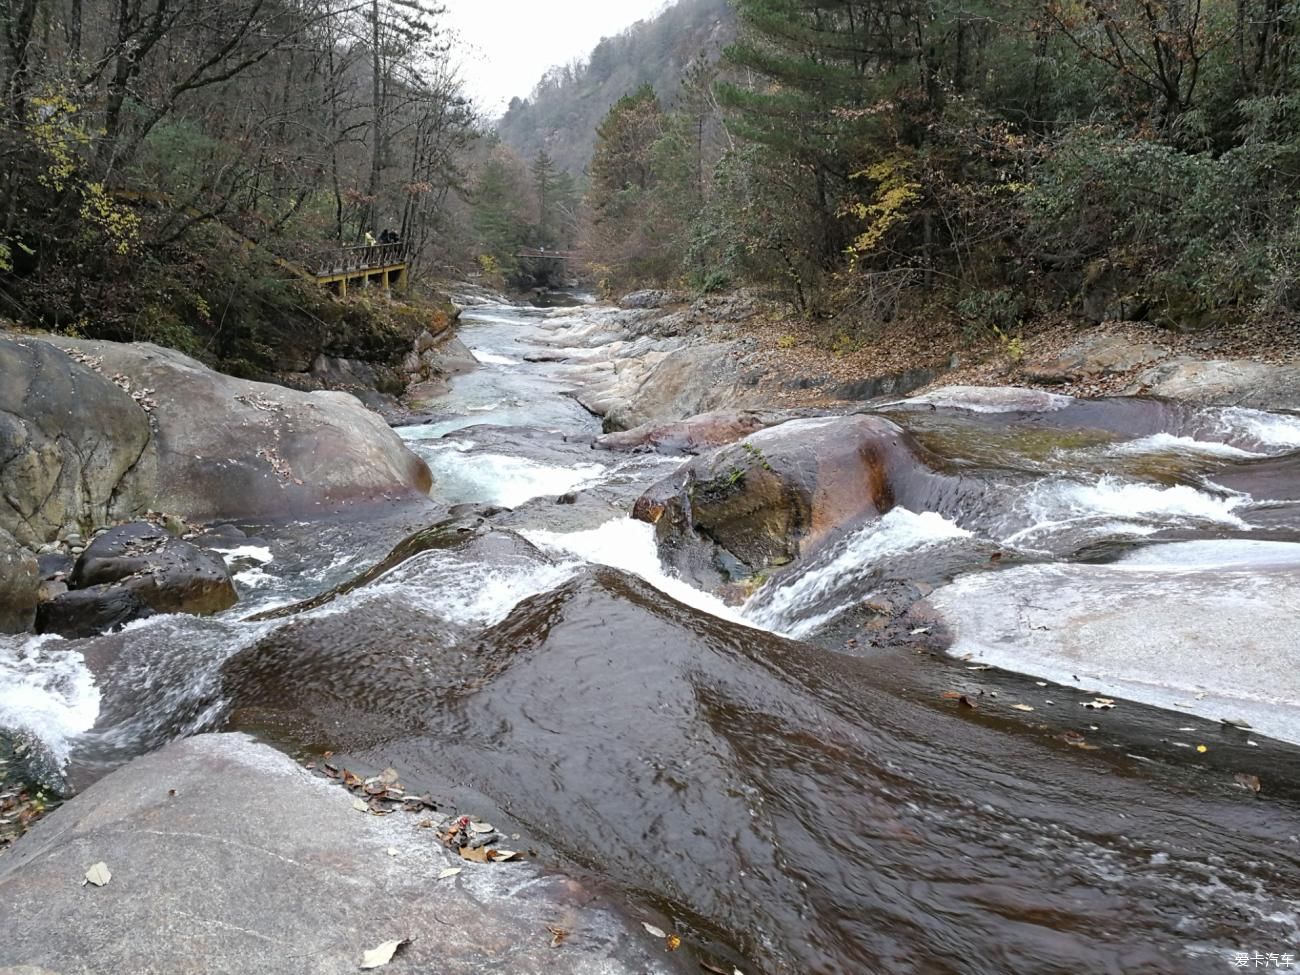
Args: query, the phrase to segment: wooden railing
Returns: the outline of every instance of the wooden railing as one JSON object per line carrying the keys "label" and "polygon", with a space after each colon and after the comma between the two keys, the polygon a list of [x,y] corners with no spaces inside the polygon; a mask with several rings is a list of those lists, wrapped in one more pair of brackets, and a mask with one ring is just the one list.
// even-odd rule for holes
{"label": "wooden railing", "polygon": [[369,270],[403,265],[409,262],[411,247],[405,240],[389,243],[364,244],[340,247],[313,256],[304,261],[305,267],[318,277],[322,277],[363,272]]}

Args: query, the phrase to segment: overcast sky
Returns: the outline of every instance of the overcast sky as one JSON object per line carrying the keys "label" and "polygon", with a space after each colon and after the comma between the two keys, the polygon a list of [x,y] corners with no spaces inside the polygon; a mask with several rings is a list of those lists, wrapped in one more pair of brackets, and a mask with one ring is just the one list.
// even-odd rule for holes
{"label": "overcast sky", "polygon": [[527,96],[547,68],[586,56],[601,38],[616,33],[666,6],[665,0],[444,0],[447,9],[446,26],[457,33],[460,41],[455,46],[462,59],[462,74],[474,99],[490,118],[502,113],[512,96]]}

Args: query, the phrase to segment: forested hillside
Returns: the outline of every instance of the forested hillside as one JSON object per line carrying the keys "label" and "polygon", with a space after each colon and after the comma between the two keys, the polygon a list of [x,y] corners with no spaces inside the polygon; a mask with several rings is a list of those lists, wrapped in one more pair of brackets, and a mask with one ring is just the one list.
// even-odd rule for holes
{"label": "forested hillside", "polygon": [[611,106],[624,95],[647,83],[669,102],[675,96],[682,76],[696,59],[715,60],[723,47],[735,38],[735,12],[728,0],[681,0],[656,17],[636,23],[618,36],[602,39],[585,61],[553,68],[541,80],[528,98],[514,98],[497,128],[502,140],[525,158],[532,159],[539,150],[545,150],[559,168],[580,176],[591,159],[597,126]]}
{"label": "forested hillside", "polygon": [[151,0],[87,3],[77,0],[5,0],[0,76],[5,92],[0,196],[0,290],[4,314],[20,323],[105,338],[155,340],[249,373],[269,370],[292,342],[286,331],[333,329],[355,347],[389,342],[388,331],[361,302],[333,303],[289,272],[318,254],[390,230],[412,244],[417,270],[434,270],[468,246],[454,213],[474,135],[472,113],[454,78],[434,5],[411,0]]}
{"label": "forested hillside", "polygon": [[[845,314],[867,323],[906,314],[956,316],[972,330],[1005,336],[1041,317],[1146,318],[1182,328],[1227,319],[1294,321],[1300,306],[1300,72],[1295,7],[1266,0],[1089,0],[1081,4],[1012,0],[981,4],[863,0],[737,0],[741,36],[727,49],[717,79],[695,78],[685,100],[649,87],[629,91],[602,122],[591,170],[589,252],[611,288],[658,280],[710,289],[749,282],[778,287],[813,317]],[[725,122],[727,136],[708,140],[702,134],[716,117]]]}

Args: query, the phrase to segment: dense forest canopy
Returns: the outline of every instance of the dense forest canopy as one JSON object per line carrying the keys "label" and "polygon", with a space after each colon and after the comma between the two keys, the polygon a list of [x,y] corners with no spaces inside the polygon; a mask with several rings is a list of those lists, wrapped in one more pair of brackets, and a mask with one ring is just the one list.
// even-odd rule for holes
{"label": "dense forest canopy", "polygon": [[313,254],[389,230],[412,242],[417,265],[433,268],[446,261],[455,236],[454,196],[466,181],[466,156],[475,135],[473,114],[454,74],[439,24],[440,9],[422,0],[5,0],[2,78],[6,94],[0,203],[0,289],[8,314],[24,322],[120,338],[151,338],[223,357],[257,356],[257,322],[283,319],[309,299],[287,282],[278,261],[310,261]]}
{"label": "dense forest canopy", "polygon": [[954,313],[973,325],[1007,331],[1037,316],[1070,313],[1092,318],[1147,317],[1181,327],[1224,316],[1292,317],[1300,307],[1300,89],[1296,51],[1297,9],[1271,0],[1032,0],[880,2],[876,0],[736,0],[741,34],[727,49],[714,79],[694,79],[692,96],[667,105],[654,89],[630,89],[601,125],[591,175],[592,242],[610,282],[681,281],[703,288],[746,282],[778,286],[810,314],[833,314],[851,305],[866,319],[894,316],[904,310]]}

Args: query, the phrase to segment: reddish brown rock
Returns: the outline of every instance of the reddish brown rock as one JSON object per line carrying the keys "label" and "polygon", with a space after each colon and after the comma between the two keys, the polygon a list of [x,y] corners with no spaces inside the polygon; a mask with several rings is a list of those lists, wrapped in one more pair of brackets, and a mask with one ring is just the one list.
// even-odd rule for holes
{"label": "reddish brown rock", "polygon": [[921,463],[921,447],[898,426],[882,417],[855,415],[790,421],[701,456],[650,488],[635,504],[633,517],[655,524],[662,558],[684,574],[714,585],[721,578],[742,578],[805,557],[845,530],[907,501],[922,506],[948,481]]}

